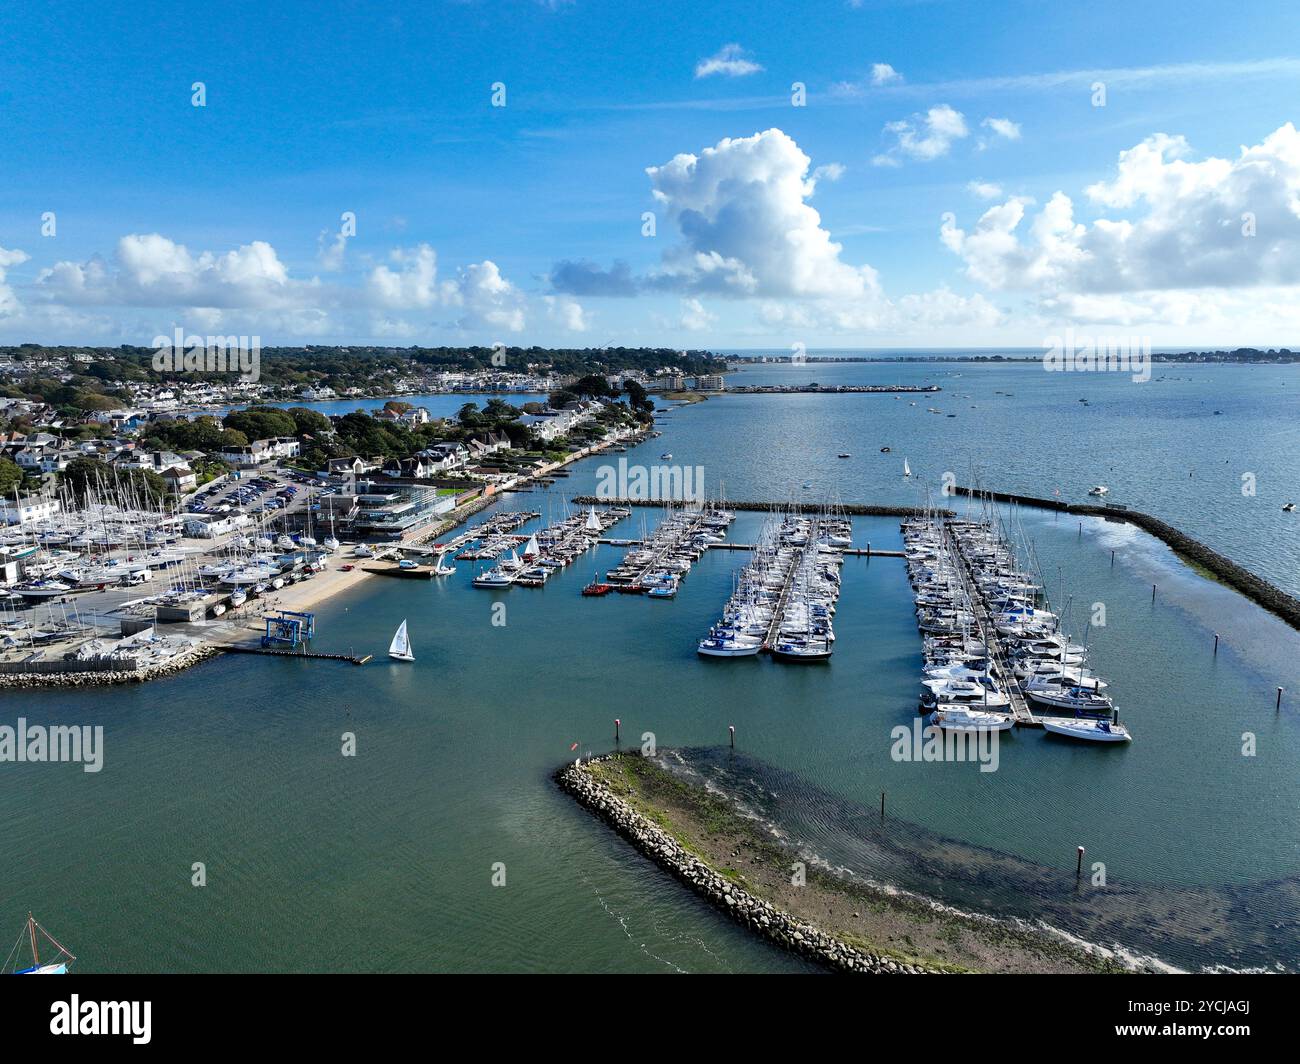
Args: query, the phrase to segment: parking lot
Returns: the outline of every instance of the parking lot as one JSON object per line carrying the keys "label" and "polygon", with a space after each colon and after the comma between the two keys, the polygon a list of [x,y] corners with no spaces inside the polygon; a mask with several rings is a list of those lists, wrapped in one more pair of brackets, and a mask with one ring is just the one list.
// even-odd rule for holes
{"label": "parking lot", "polygon": [[[314,488],[319,488],[320,482],[314,478],[296,471],[278,468],[240,470],[237,479],[234,473],[216,486],[205,486],[189,499],[185,508],[189,513],[232,515],[241,512],[255,518],[265,516],[269,518],[301,511],[306,508]],[[331,490],[326,488],[316,493],[326,493]]]}

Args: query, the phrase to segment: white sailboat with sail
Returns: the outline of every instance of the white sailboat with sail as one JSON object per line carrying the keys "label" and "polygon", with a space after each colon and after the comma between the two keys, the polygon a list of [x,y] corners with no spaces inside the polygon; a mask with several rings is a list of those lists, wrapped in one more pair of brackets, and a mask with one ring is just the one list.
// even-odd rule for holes
{"label": "white sailboat with sail", "polygon": [[415,661],[408,633],[407,622],[405,618],[395,633],[389,649],[389,656],[393,659],[410,662]]}
{"label": "white sailboat with sail", "polygon": [[904,468],[903,475],[905,478],[909,478],[912,476],[909,464],[906,458],[904,460]]}

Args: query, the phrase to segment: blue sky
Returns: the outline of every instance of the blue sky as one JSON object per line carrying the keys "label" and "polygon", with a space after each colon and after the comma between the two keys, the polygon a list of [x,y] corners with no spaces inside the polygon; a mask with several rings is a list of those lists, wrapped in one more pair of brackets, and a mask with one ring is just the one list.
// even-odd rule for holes
{"label": "blue sky", "polygon": [[[1032,346],[1061,328],[1149,334],[1157,344],[1300,343],[1300,144],[1293,128],[1300,78],[1294,4],[1141,3],[755,2],[734,4],[427,0],[423,4],[8,4],[1,19],[0,341],[142,343],[171,330],[259,333],[264,342],[643,344],[706,347]],[[354,215],[356,236],[337,237],[344,211]],[[192,106],[192,83],[204,82],[206,106]],[[806,106],[792,106],[793,83],[806,85]],[[655,235],[642,236],[643,212],[655,213]],[[496,82],[505,84],[505,107],[491,106]]]}

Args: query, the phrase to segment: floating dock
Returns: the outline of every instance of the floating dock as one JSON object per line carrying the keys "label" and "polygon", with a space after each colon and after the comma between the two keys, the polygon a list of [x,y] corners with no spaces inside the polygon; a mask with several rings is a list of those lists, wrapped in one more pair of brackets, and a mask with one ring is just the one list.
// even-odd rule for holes
{"label": "floating dock", "polygon": [[279,650],[238,645],[221,645],[216,648],[225,653],[270,656],[295,659],[328,660],[349,663],[355,665],[363,665],[372,660],[373,655],[356,656],[344,654],[337,654],[300,650]]}
{"label": "floating dock", "polygon": [[974,578],[971,562],[964,552],[959,538],[953,534],[950,523],[945,520],[941,525],[941,534],[951,556],[959,562],[958,572],[983,642],[989,654],[990,670],[998,684],[1010,699],[1011,714],[1017,727],[1043,727],[1042,722],[1032,711],[1009,664],[1001,639],[992,622],[986,601]]}

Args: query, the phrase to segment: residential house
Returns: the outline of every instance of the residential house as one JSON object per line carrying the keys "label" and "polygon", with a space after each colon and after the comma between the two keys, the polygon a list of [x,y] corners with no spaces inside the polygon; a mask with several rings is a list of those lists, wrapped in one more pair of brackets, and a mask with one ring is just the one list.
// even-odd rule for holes
{"label": "residential house", "polygon": [[382,471],[385,476],[401,479],[425,479],[434,475],[439,467],[418,455],[412,458],[392,459],[386,463]]}
{"label": "residential house", "polygon": [[11,525],[18,524],[24,525],[36,521],[46,520],[55,516],[60,510],[60,504],[57,499],[44,497],[27,497],[18,499],[0,499],[0,523]]}
{"label": "residential house", "polygon": [[197,489],[197,475],[188,464],[174,465],[162,470],[160,474],[167,485],[170,492],[174,494],[182,494]]}
{"label": "residential house", "polygon": [[470,455],[469,449],[459,442],[442,442],[435,444],[419,453],[419,457],[426,459],[437,470],[444,470],[462,466],[468,462]]}

